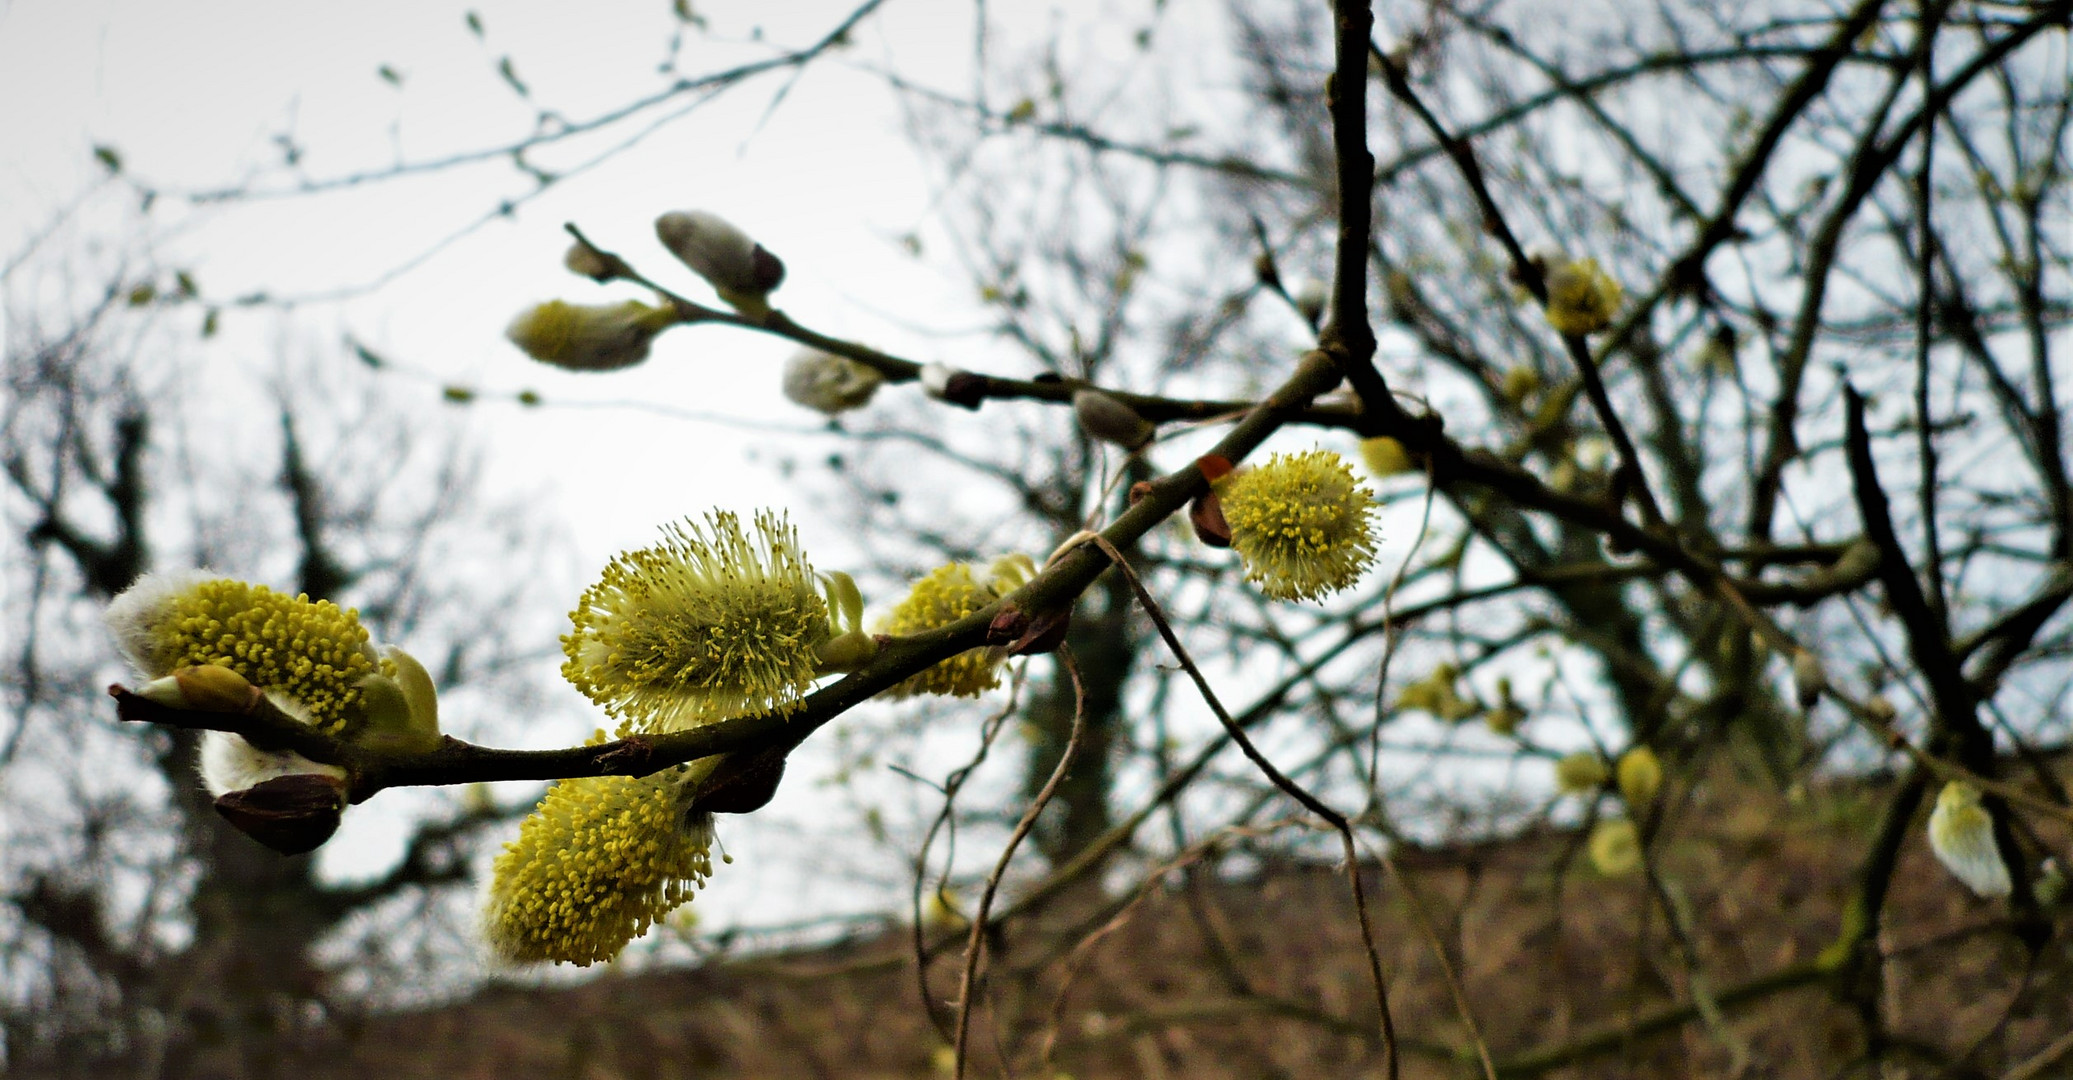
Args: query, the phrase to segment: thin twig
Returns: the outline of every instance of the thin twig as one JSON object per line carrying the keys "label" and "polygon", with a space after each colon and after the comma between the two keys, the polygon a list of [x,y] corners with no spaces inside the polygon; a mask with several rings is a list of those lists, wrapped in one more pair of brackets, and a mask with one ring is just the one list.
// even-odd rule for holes
{"label": "thin twig", "polygon": [[2048,1045],[2037,1053],[2004,1073],[1999,1080],[2036,1080],[2046,1075],[2046,1071],[2073,1055],[2073,1032],[2068,1032]]}
{"label": "thin twig", "polygon": [[[1417,116],[1437,142],[1444,147],[1479,206],[1485,231],[1498,240],[1510,263],[1513,276],[1545,307],[1548,296],[1543,274],[1529,258],[1491,192],[1469,141],[1451,135],[1410,83],[1401,65],[1371,41],[1368,54],[1379,61],[1388,90]],[[1580,373],[1586,395],[1620,458],[1619,470],[1625,490],[1635,498],[1649,528],[1663,524],[1663,517],[1642,468],[1637,448],[1611,403],[1597,362],[1583,334],[1561,334],[1565,349]]]}
{"label": "thin twig", "polygon": [[1229,714],[1177,636],[1156,600],[1152,597],[1121,552],[1104,535],[1092,534],[1090,538],[1106,555],[1131,586],[1136,597],[1176,659],[1187,673],[1229,736],[1270,782],[1332,826],[1340,835],[1362,940],[1376,997],[1388,1078],[1395,1080],[1400,1075],[1399,1050],[1387,992],[1387,985],[1370,923],[1365,893],[1360,877],[1358,852],[1350,821],[1278,770],[1260,751]]}
{"label": "thin twig", "polygon": [[1242,830],[1234,826],[1219,831],[1183,850],[1177,856],[1147,873],[1129,902],[1105,923],[1077,943],[1069,956],[1050,1010],[1040,1048],[1040,1060],[1045,1073],[1055,1072],[1053,1056],[1066,1003],[1076,979],[1096,945],[1126,926],[1152,895],[1158,883],[1171,873],[1192,866]]}
{"label": "thin twig", "polygon": [[943,876],[937,881],[937,898],[941,901],[955,858],[955,824],[953,815],[955,798],[968,778],[987,758],[998,734],[1018,707],[1023,673],[1018,669],[1005,706],[988,717],[981,730],[981,745],[971,760],[947,775],[940,789],[944,796],[942,809],[932,822],[915,857],[915,877],[911,900],[913,913],[912,936],[919,994],[926,1013],[940,1035],[947,1040],[951,1037],[950,1020],[942,1014],[928,984],[929,951],[921,901],[927,884],[928,857],[938,834],[947,828],[950,832],[949,851],[946,855]]}
{"label": "thin twig", "polygon": [[1463,1022],[1486,1080],[1497,1080],[1497,1070],[1480,1026],[1467,1000],[1465,986],[1432,921],[1421,891],[1397,863],[1392,853],[1385,848],[1380,858],[1409,900],[1408,910],[1413,920],[1423,932],[1436,959],[1458,1014]]}
{"label": "thin twig", "polygon": [[989,912],[1002,878],[1016,850],[1029,833],[1069,771],[1078,751],[1085,728],[1085,690],[1069,650],[1062,645],[1058,652],[1059,662],[1071,679],[1075,693],[1075,712],[1071,732],[1057,764],[1044,786],[1022,816],[989,877],[971,925],[966,947],[959,997],[955,1046],[954,1080],[963,1080],[967,1057],[969,1025],[978,967],[981,957]]}

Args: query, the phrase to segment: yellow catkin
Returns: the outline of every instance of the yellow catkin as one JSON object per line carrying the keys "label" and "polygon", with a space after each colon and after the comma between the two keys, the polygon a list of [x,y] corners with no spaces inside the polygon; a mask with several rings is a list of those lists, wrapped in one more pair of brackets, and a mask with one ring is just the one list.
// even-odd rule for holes
{"label": "yellow catkin", "polygon": [[[970,565],[959,563],[939,567],[917,582],[881,625],[881,632],[894,636],[911,635],[950,624],[995,602],[1000,594],[989,584],[981,582]],[[973,698],[998,685],[999,651],[988,648],[976,648],[957,654],[901,682],[886,692],[891,698],[927,694]]]}
{"label": "yellow catkin", "polygon": [[1418,471],[1401,441],[1389,436],[1378,436],[1362,440],[1360,446],[1363,460],[1371,474],[1378,477],[1387,477]]}
{"label": "yellow catkin", "polygon": [[584,966],[613,959],[633,940],[690,898],[711,873],[711,815],[686,815],[694,767],[680,766],[641,778],[587,777],[556,782],[495,861],[484,921],[484,934],[497,956],[510,963],[558,962]]}
{"label": "yellow catkin", "polygon": [[1611,777],[1611,771],[1604,759],[1596,753],[1588,751],[1579,751],[1564,756],[1555,762],[1555,772],[1558,788],[1565,793],[1577,794],[1590,793],[1599,790]]}
{"label": "yellow catkin", "polygon": [[[292,598],[261,585],[223,578],[199,580],[150,594],[141,610],[125,612],[120,619],[125,648],[149,676],[157,677],[191,665],[221,665],[279,699],[292,699],[315,728],[338,734],[354,714],[361,697],[361,680],[373,673],[393,674],[393,665],[377,658],[355,611],[299,595]],[[111,607],[111,622],[122,604]]]}
{"label": "yellow catkin", "polygon": [[1372,563],[1376,552],[1371,520],[1374,509],[1372,492],[1356,481],[1351,468],[1340,455],[1320,449],[1296,454],[1278,454],[1256,468],[1234,473],[1218,486],[1222,510],[1231,531],[1231,542],[1245,566],[1247,578],[1275,599],[1311,600],[1353,586]]}
{"label": "yellow catkin", "polygon": [[1635,823],[1625,818],[1598,822],[1589,839],[1588,852],[1593,866],[1605,877],[1619,877],[1631,873],[1640,867],[1643,853],[1640,835]]}
{"label": "yellow catkin", "polygon": [[1661,788],[1664,772],[1660,759],[1650,747],[1636,746],[1626,751],[1618,760],[1615,772],[1618,788],[1627,803],[1638,810],[1651,806]]}
{"label": "yellow catkin", "polygon": [[816,647],[830,635],[828,616],[814,572],[799,548],[796,533],[780,515],[758,513],[753,539],[734,513],[711,512],[705,522],[668,526],[663,543],[617,556],[571,612],[573,631],[564,637],[564,677],[621,722],[620,733],[672,731],[731,717],[790,711],[817,675]]}
{"label": "yellow catkin", "polygon": [[1546,275],[1547,300],[1546,317],[1551,325],[1563,335],[1580,336],[1602,330],[1611,324],[1623,296],[1620,284],[1601,269],[1594,258],[1570,261],[1562,259],[1548,268]]}

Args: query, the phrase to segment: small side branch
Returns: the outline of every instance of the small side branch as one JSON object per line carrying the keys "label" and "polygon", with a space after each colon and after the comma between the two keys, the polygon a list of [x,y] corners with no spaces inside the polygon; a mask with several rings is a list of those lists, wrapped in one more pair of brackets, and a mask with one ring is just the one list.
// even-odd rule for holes
{"label": "small side branch", "polygon": [[1160,607],[1120,551],[1105,538],[1097,534],[1091,540],[1129,582],[1133,592],[1160,635],[1229,736],[1256,768],[1283,792],[1331,826],[1341,837],[1346,867],[1376,1001],[1388,1076],[1393,1080],[1400,1074],[1399,1048],[1387,992],[1387,984],[1373,935],[1364,888],[1361,882],[1357,847],[1349,820],[1289,778],[1268,760],[1230,715],[1180,641]]}

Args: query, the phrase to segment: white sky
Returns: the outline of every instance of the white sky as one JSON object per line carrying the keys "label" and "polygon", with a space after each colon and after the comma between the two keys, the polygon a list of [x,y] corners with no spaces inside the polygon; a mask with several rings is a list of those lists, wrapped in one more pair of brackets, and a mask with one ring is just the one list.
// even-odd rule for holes
{"label": "white sky", "polygon": [[[609,377],[570,376],[529,363],[501,337],[504,325],[525,303],[557,297],[590,302],[641,295],[629,286],[595,287],[560,268],[566,219],[696,296],[701,286],[656,246],[649,222],[664,209],[719,210],[789,262],[779,301],[820,330],[884,342],[902,333],[873,310],[943,311],[945,284],[900,255],[894,242],[928,215],[928,193],[883,85],[848,62],[890,63],[921,74],[969,56],[969,4],[892,3],[842,58],[809,71],[777,109],[766,110],[782,77],[768,77],[666,128],[592,172],[561,183],[507,221],[494,221],[367,297],[303,307],[299,323],[324,341],[347,331],[403,365],[488,392],[535,388],[552,400],[642,401],[806,428],[813,419],[778,397],[775,370],[789,347],[734,331],[680,330],[664,338],[649,366]],[[530,131],[533,115],[496,75],[496,59],[510,54],[538,101],[579,120],[654,91],[672,22],[667,3],[601,5],[481,4],[483,43],[465,29],[462,4],[79,3],[38,0],[0,9],[0,116],[0,251],[10,254],[98,172],[91,146],[115,146],[133,174],[166,191],[215,188],[261,170],[280,188],[278,133],[293,131],[308,175],[321,178],[504,143]],[[320,198],[301,197],[192,211],[169,199],[156,218],[183,224],[157,251],[165,267],[191,269],[209,296],[327,294],[375,280],[532,185],[501,159],[484,165]],[[714,505],[754,505],[768,497],[768,477],[746,467],[729,431],[620,409],[610,414],[485,406],[493,488],[550,486],[582,549],[607,552],[649,540],[655,523]],[[747,40],[760,18],[771,41],[799,45],[827,31],[849,3],[716,4],[714,36],[745,44],[706,50],[692,37],[679,69],[693,74],[770,54]],[[223,350],[259,356],[278,342],[276,320],[245,310],[228,311]],[[595,141],[578,155],[548,150],[536,160],[551,167],[592,156]],[[376,77],[384,63],[403,74],[400,90]]]}

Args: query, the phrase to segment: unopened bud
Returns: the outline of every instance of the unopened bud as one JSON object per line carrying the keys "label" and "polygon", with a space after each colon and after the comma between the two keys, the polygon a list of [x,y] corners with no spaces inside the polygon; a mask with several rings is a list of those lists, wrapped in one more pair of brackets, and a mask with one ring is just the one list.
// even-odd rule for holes
{"label": "unopened bud", "polygon": [[1082,429],[1091,437],[1135,451],[1150,441],[1156,430],[1155,426],[1122,401],[1104,392],[1090,388],[1082,388],[1075,391],[1072,398],[1074,413]]}
{"label": "unopened bud", "polygon": [[216,798],[214,805],[219,814],[241,831],[266,846],[285,855],[303,854],[320,846],[336,832],[346,803],[344,781],[326,774],[300,773],[272,778],[247,789],[228,792]]}
{"label": "unopened bud", "polygon": [[934,398],[975,411],[986,397],[987,382],[984,376],[954,369],[939,363],[931,363],[923,366],[919,378],[925,393]]}
{"label": "unopened bud", "polygon": [[1595,259],[1587,258],[1577,260],[1551,259],[1545,274],[1547,296],[1546,317],[1558,332],[1570,336],[1580,336],[1604,329],[1610,325],[1623,296],[1622,287],[1600,268]]}
{"label": "unopened bud", "polygon": [[[129,691],[134,697],[169,708],[186,709],[190,706],[176,679],[169,675],[145,683]],[[111,688],[111,692],[120,690],[120,686]]]}
{"label": "unopened bud", "polygon": [[602,283],[630,276],[630,267],[618,257],[601,251],[586,242],[578,240],[566,251],[563,262],[566,268],[574,273]]}
{"label": "unopened bud", "polygon": [[1212,548],[1230,548],[1232,540],[1231,529],[1223,513],[1220,498],[1213,490],[1196,497],[1190,504],[1189,513],[1190,522],[1199,541]]}
{"label": "unopened bud", "polygon": [[1264,287],[1277,290],[1281,288],[1281,280],[1276,262],[1271,251],[1263,251],[1254,258],[1254,269],[1256,280]]}
{"label": "unopened bud", "polygon": [[1540,385],[1540,379],[1537,371],[1529,365],[1521,365],[1507,370],[1503,381],[1502,394],[1505,400],[1515,405],[1521,405]]}
{"label": "unopened bud", "polygon": [[769,804],[784,775],[786,760],[784,750],[727,754],[706,780],[701,783],[689,806],[689,811],[694,814],[728,813],[747,814]]}
{"label": "unopened bud", "polygon": [[1028,629],[1031,620],[1028,615],[1013,604],[1006,604],[993,617],[988,625],[987,641],[992,644],[1005,644],[1019,638]]}
{"label": "unopened bud", "polygon": [[1829,570],[1831,579],[1841,582],[1850,582],[1869,579],[1877,573],[1882,560],[1881,553],[1876,545],[1862,539],[1849,545]]}
{"label": "unopened bud", "polygon": [[782,261],[726,220],[706,211],[680,211],[663,214],[654,222],[658,239],[682,262],[712,285],[721,298],[749,317],[760,318],[768,313],[767,295],[782,282],[785,271]]}
{"label": "unopened bud", "polygon": [[1643,853],[1639,830],[1631,820],[1618,819],[1598,822],[1588,841],[1588,851],[1593,867],[1604,877],[1620,877],[1631,873],[1640,867]]}
{"label": "unopened bud", "polygon": [[1826,686],[1825,671],[1818,657],[1811,650],[1801,649],[1795,653],[1792,663],[1792,676],[1799,705],[1803,711],[1813,708]]}
{"label": "unopened bud", "polygon": [[1014,656],[1054,653],[1065,641],[1070,629],[1070,609],[1042,612],[1029,619],[1021,634],[1007,647],[1007,655]]}
{"label": "unopened bud", "polygon": [[815,652],[818,672],[825,674],[845,674],[861,669],[874,658],[877,650],[877,641],[872,635],[858,631],[851,631],[829,638],[816,647]]}
{"label": "unopened bud", "polygon": [[1327,300],[1326,290],[1323,283],[1315,279],[1308,279],[1303,282],[1294,298],[1296,307],[1303,318],[1314,328],[1321,324]]}
{"label": "unopened bud", "polygon": [[538,305],[520,314],[508,327],[505,336],[535,360],[573,371],[608,371],[632,366],[647,358],[654,337],[676,320],[674,312],[631,301],[613,305],[578,305],[556,300]]}
{"label": "unopened bud", "polygon": [[2055,857],[2046,856],[2041,862],[2033,890],[2039,906],[2047,910],[2057,907],[2067,894],[2068,878],[2064,868]]}
{"label": "unopened bud", "polygon": [[808,348],[797,352],[787,360],[783,375],[782,389],[786,398],[799,405],[832,416],[864,406],[872,399],[884,376],[875,369],[852,359],[817,349]]}

